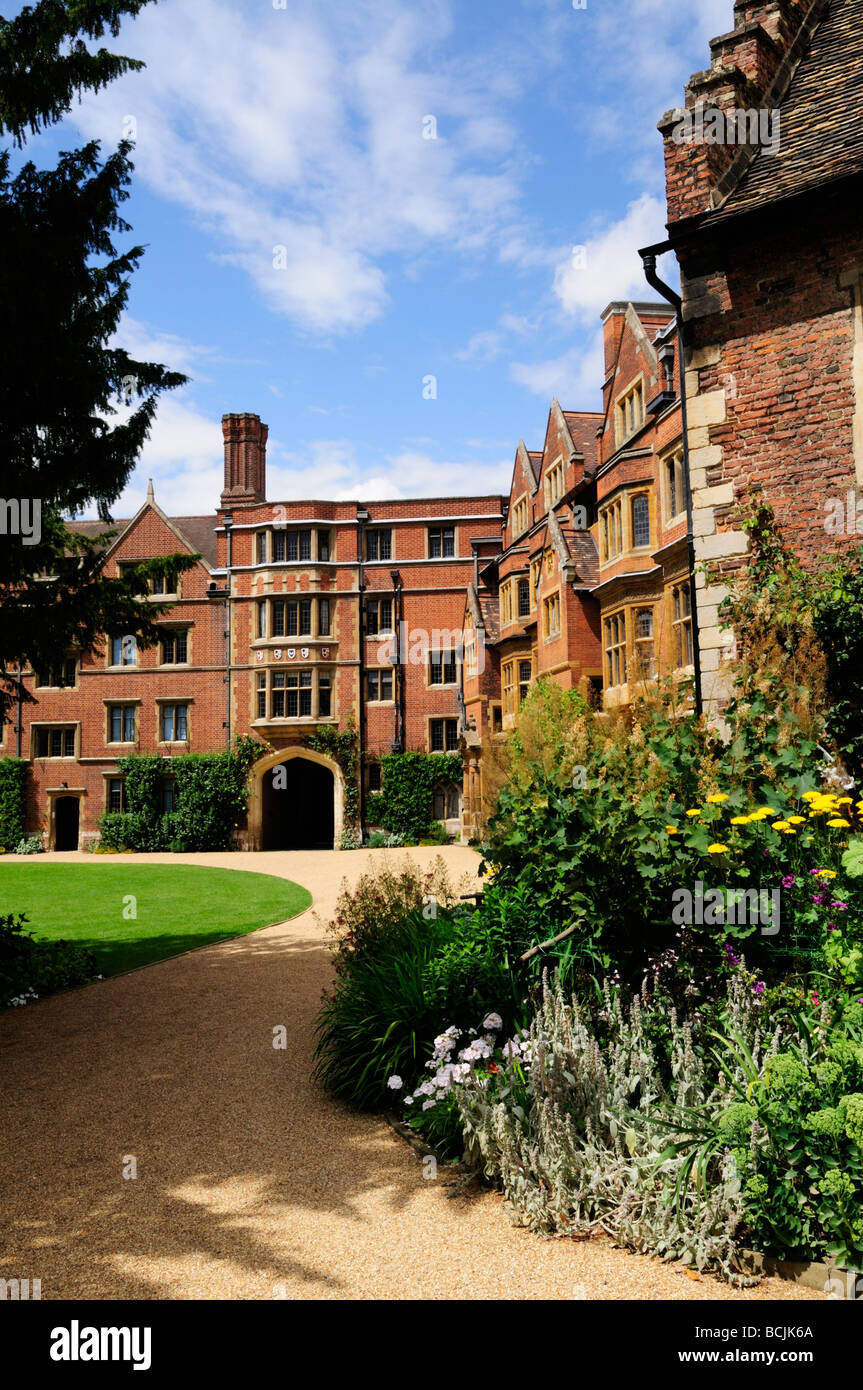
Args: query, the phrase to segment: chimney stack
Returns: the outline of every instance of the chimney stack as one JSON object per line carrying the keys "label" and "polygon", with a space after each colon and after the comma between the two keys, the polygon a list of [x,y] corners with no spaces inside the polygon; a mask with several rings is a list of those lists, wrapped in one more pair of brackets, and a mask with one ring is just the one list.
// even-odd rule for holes
{"label": "chimney stack", "polygon": [[266,444],[268,436],[268,425],[262,424],[259,415],[248,413],[222,415],[222,425],[224,444],[224,489],[220,498],[223,506],[245,501],[266,501]]}

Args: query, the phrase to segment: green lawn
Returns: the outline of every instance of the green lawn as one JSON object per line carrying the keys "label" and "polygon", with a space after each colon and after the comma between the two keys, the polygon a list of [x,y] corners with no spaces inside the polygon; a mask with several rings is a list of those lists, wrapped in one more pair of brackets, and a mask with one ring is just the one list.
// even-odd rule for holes
{"label": "green lawn", "polygon": [[291,881],[259,873],[205,867],[94,862],[90,864],[0,863],[0,913],[25,913],[28,928],[39,941],[63,939],[85,945],[96,954],[102,975],[114,974],[293,917],[311,904],[311,894]]}

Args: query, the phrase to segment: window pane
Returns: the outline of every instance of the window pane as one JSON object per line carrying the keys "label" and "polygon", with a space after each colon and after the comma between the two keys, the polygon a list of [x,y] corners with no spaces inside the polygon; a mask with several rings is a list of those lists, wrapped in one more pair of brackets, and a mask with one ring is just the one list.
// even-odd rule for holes
{"label": "window pane", "polygon": [[444,729],[442,720],[433,720],[430,725],[431,739],[431,747],[433,751],[442,751],[444,747]]}
{"label": "window pane", "polygon": [[318,531],[318,559],[321,561],[329,561],[330,555],[330,535],[328,531]]}
{"label": "window pane", "polygon": [[272,534],[272,557],[274,562],[283,562],[285,558],[285,533],[280,531],[274,531]]}
{"label": "window pane", "polygon": [[299,607],[299,614],[300,620],[299,633],[308,634],[311,632],[311,599],[301,599]]}
{"label": "window pane", "polygon": [[299,533],[299,556],[300,560],[307,561],[311,559],[311,530],[304,530]]}
{"label": "window pane", "polygon": [[379,557],[382,560],[387,560],[391,558],[391,532],[389,530],[380,532]]}
{"label": "window pane", "polygon": [[271,633],[273,637],[283,636],[285,633],[285,606],[284,601],[277,601],[273,603],[271,614],[272,620]]}
{"label": "window pane", "polygon": [[256,538],[256,553],[257,563],[262,564],[266,562],[266,532],[258,532]]}
{"label": "window pane", "polygon": [[433,530],[429,532],[429,554],[430,558],[440,558],[441,554],[441,532],[438,530]]}
{"label": "window pane", "polygon": [[124,707],[123,714],[124,741],[134,741],[135,735],[135,710],[134,706]]}
{"label": "window pane", "polygon": [[381,688],[381,699],[387,701],[393,699],[393,675],[392,670],[382,670],[380,682]]}
{"label": "window pane", "polygon": [[641,496],[633,499],[632,505],[633,546],[649,545],[650,541],[649,503],[647,497]]}
{"label": "window pane", "polygon": [[187,706],[183,705],[176,706],[176,726],[175,735],[178,740],[186,740],[187,736]]}
{"label": "window pane", "polygon": [[453,751],[457,749],[458,745],[458,728],[456,720],[446,720],[446,747],[447,751]]}
{"label": "window pane", "polygon": [[295,562],[298,558],[298,538],[296,532],[289,532],[286,537],[286,559],[290,562]]}
{"label": "window pane", "polygon": [[327,598],[320,598],[319,603],[318,619],[319,627],[319,635],[330,635],[330,600]]}

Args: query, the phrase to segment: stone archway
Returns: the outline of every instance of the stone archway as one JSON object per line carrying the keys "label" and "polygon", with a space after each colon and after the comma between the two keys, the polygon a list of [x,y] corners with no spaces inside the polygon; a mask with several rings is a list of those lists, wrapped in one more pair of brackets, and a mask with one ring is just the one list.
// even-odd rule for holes
{"label": "stone archway", "polygon": [[289,848],[338,848],[343,826],[344,784],[341,768],[334,760],[316,751],[300,746],[294,746],[268,755],[253,766],[248,807],[248,840],[250,849]]}

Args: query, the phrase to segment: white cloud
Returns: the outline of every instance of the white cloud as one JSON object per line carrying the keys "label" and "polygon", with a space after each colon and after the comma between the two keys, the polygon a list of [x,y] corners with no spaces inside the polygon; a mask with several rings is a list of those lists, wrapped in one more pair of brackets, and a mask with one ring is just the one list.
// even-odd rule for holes
{"label": "white cloud", "polygon": [[[148,62],[144,72],[127,76],[82,104],[73,114],[88,136],[117,141],[129,116],[136,122],[135,171],[152,189],[184,207],[213,237],[213,256],[243,268],[270,307],[317,334],[359,329],[385,311],[389,296],[382,262],[393,254],[409,257],[431,248],[484,257],[515,215],[518,190],[513,129],[499,94],[508,88],[485,69],[472,70],[437,47],[448,31],[446,8],[339,0],[324,7],[244,9],[221,0],[167,0],[144,11],[128,32],[134,54]],[[427,114],[437,115],[438,139],[423,139],[422,122]],[[283,247],[282,268],[274,268],[275,247]]]}
{"label": "white cloud", "polygon": [[644,193],[628,206],[623,217],[595,234],[558,264],[554,279],[554,292],[564,312],[584,320],[593,320],[611,300],[630,298],[641,300],[653,298],[655,294],[646,283],[638,248],[664,240],[665,204],[648,193]]}
{"label": "white cloud", "polygon": [[510,377],[533,393],[549,401],[556,395],[565,409],[580,409],[593,410],[601,408],[599,396],[603,373],[603,335],[601,328],[583,345],[575,346],[556,357],[533,363],[513,363],[510,367]]}

